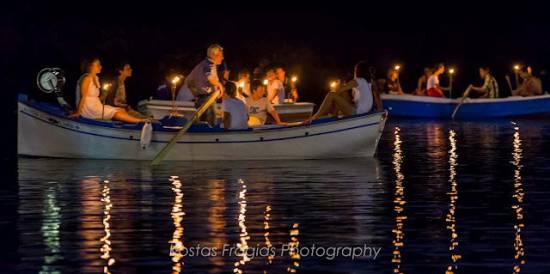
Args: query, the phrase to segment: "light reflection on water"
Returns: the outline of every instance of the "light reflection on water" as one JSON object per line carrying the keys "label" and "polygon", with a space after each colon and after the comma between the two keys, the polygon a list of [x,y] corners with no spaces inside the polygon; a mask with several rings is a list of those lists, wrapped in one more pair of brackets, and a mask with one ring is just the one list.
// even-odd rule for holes
{"label": "light reflection on water", "polygon": [[524,222],[524,213],[522,205],[524,201],[524,192],[522,184],[522,178],[521,174],[522,164],[521,166],[522,153],[520,133],[518,126],[514,126],[513,153],[512,151],[513,159],[512,163],[514,167],[514,182],[513,203],[512,208],[515,214],[516,222],[514,225],[514,246],[515,252],[514,256],[515,264],[513,268],[513,273],[520,273],[522,266],[526,264],[525,257],[525,249],[521,234],[525,227]]}
{"label": "light reflection on water", "polygon": [[[105,270],[116,273],[229,273],[236,269],[245,273],[279,273],[287,271],[314,273],[438,273],[444,270],[460,273],[533,272],[539,272],[550,267],[544,254],[550,244],[545,236],[550,229],[550,213],[548,168],[550,144],[543,136],[550,131],[550,124],[508,124],[390,122],[380,144],[379,159],[340,159],[321,161],[277,161],[170,163],[152,170],[147,162],[20,159],[19,208],[17,214],[18,248],[7,252],[17,252],[22,260],[16,269],[25,273],[98,273]],[[225,244],[253,247],[262,246],[278,247],[289,243],[299,246],[359,246],[365,244],[383,248],[377,260],[362,258],[354,261],[344,258],[330,260],[293,254],[258,257],[243,255],[199,257],[183,256],[182,249],[198,245],[221,248]]]}

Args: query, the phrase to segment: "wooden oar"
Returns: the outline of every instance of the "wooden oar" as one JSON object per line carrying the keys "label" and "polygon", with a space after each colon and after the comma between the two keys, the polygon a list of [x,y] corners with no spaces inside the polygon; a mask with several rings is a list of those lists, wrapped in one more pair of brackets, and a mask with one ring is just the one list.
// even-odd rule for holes
{"label": "wooden oar", "polygon": [[460,102],[455,108],[452,114],[452,118],[453,120],[455,116],[461,106],[465,100],[468,96],[470,92],[472,86],[470,84],[463,94],[463,97],[462,97]]}
{"label": "wooden oar", "polygon": [[510,78],[507,74],[505,77],[509,88],[512,95],[513,91],[512,85],[510,79]]}
{"label": "wooden oar", "polygon": [[154,158],[151,163],[151,165],[158,165],[163,159],[170,150],[177,142],[187,131],[195,121],[199,119],[202,115],[216,100],[220,93],[220,91],[216,91],[211,94],[203,105],[198,109],[190,120],[186,122],[182,129],[170,140]]}

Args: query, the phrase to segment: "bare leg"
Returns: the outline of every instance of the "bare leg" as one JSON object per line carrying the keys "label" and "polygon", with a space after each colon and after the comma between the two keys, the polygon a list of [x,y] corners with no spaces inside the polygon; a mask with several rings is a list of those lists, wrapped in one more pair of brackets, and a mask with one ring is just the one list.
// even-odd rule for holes
{"label": "bare leg", "polygon": [[308,121],[312,121],[330,113],[336,115],[340,110],[345,116],[354,115],[354,108],[353,104],[349,95],[345,93],[341,94],[331,92],[326,96],[317,113],[312,116]]}
{"label": "bare leg", "polygon": [[134,123],[145,122],[147,119],[138,118],[130,115],[124,110],[120,110],[122,111],[117,111],[113,117],[113,119],[121,121],[130,123]]}
{"label": "bare leg", "polygon": [[318,119],[323,116],[333,112],[334,110],[334,100],[335,96],[337,96],[335,93],[331,92],[326,95],[326,96],[323,101],[318,110],[309,120],[313,120]]}

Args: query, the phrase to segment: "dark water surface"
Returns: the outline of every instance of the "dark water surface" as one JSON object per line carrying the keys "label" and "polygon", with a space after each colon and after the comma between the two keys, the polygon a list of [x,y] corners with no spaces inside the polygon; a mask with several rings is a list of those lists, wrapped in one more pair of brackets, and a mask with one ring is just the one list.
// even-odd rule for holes
{"label": "dark water surface", "polygon": [[[147,162],[39,159],[19,159],[19,187],[3,193],[2,201],[9,210],[2,217],[2,224],[11,226],[4,234],[6,244],[0,252],[2,272],[17,273],[382,273],[549,273],[550,267],[550,121],[442,122],[409,120],[388,122],[381,144],[378,158],[317,161],[272,161],[169,163],[152,169]],[[229,253],[229,248],[265,252],[258,254]],[[184,254],[194,249],[204,254]],[[350,252],[363,252],[352,259]],[[294,251],[280,250],[298,246]],[[313,245],[317,254],[311,255]]]}

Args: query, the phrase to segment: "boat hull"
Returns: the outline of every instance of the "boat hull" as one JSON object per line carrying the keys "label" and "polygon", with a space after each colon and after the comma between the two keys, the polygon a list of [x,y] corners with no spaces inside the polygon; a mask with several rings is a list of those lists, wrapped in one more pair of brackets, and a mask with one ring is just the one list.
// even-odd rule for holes
{"label": "boat hull", "polygon": [[[372,157],[385,122],[385,113],[375,113],[303,126],[236,131],[190,132],[184,135],[167,155],[166,160],[260,160],[277,159],[318,159],[360,157]],[[113,122],[83,122],[79,120],[69,119],[64,116],[19,101],[18,108],[18,153],[22,155],[69,158],[142,160],[152,160],[155,156],[175,134],[177,130],[166,129],[154,130],[152,140],[148,147],[143,150],[140,144],[140,126],[130,126],[118,125]]]}
{"label": "boat hull", "polygon": [[[546,115],[550,113],[550,95],[540,95],[542,96],[524,97],[513,97],[494,99],[466,99],[455,115],[455,119],[466,120],[489,119],[528,116]],[[430,118],[443,119],[451,119],[453,111],[460,102],[460,99],[453,99],[406,95],[402,96],[394,95],[383,95],[382,98],[384,106],[389,112],[392,117]]]}

